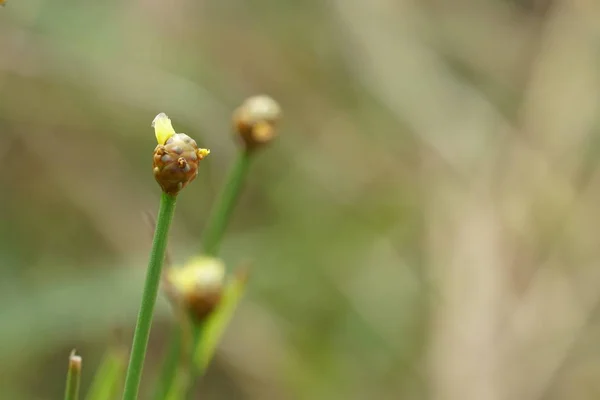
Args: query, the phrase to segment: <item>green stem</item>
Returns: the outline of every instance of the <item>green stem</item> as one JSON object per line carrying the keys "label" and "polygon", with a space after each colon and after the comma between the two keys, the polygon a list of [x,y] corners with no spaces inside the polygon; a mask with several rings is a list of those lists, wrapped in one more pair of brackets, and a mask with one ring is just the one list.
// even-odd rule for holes
{"label": "green stem", "polygon": [[82,360],[80,356],[76,355],[74,349],[69,358],[69,364],[66,383],[65,396],[65,400],[79,400],[79,392],[81,372],[81,366]]}
{"label": "green stem", "polygon": [[227,182],[222,191],[208,219],[202,241],[203,252],[207,255],[214,256],[218,254],[220,245],[225,231],[238,198],[248,171],[252,153],[242,149],[240,152],[237,159],[229,175]]}
{"label": "green stem", "polygon": [[141,304],[134,335],[129,365],[127,370],[123,400],[133,400],[137,399],[151,326],[161,275],[161,271],[165,256],[170,225],[173,217],[176,203],[176,197],[162,192],[150,258],[148,266]]}
{"label": "green stem", "polygon": [[167,353],[163,362],[161,373],[154,399],[157,400],[163,400],[167,399],[179,368],[179,364],[181,352],[182,338],[181,326],[177,325],[173,327],[168,346]]}
{"label": "green stem", "polygon": [[[214,256],[218,254],[219,248],[225,231],[242,188],[249,169],[252,153],[241,149],[232,168],[229,173],[226,183],[214,205],[207,222],[202,240],[202,249],[204,254]],[[158,392],[156,400],[169,399],[168,394],[178,390],[179,383],[181,380],[181,374],[185,372],[180,370],[177,374],[173,374],[172,365],[173,360],[179,360],[180,356],[182,336],[180,330],[176,330],[171,336],[167,355],[162,369]],[[194,343],[193,350],[197,347],[199,343]]]}
{"label": "green stem", "polygon": [[86,400],[111,400],[115,398],[121,384],[127,361],[127,352],[119,347],[117,348],[109,348],[106,353],[97,371],[93,381],[87,393]]}
{"label": "green stem", "polygon": [[187,392],[187,397],[189,400],[193,400],[193,396],[195,387],[196,380],[196,376],[203,376],[205,371],[205,365],[198,365],[196,361],[197,357],[196,356],[200,350],[199,351],[200,347],[204,330],[204,325],[201,321],[200,323],[195,323],[192,329],[193,333],[192,338],[192,350],[189,356],[189,378],[187,382],[185,391]]}

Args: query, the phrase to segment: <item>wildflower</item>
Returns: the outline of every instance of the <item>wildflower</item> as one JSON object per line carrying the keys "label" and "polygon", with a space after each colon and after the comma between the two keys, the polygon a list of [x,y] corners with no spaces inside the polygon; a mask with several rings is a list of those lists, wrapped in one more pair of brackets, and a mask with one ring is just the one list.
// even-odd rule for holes
{"label": "wildflower", "polygon": [[158,144],[154,151],[153,162],[153,171],[155,178],[165,193],[175,195],[188,184],[197,177],[199,161],[206,157],[211,151],[207,149],[198,148],[197,143],[187,135],[182,133],[176,133],[172,126],[171,121],[165,113],[160,113],[155,118],[152,124],[154,128],[156,137]]}

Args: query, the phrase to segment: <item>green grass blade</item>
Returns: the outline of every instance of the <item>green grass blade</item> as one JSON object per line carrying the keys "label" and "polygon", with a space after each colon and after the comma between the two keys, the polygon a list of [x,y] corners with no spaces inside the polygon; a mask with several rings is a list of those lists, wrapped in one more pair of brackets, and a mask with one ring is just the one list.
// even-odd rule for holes
{"label": "green grass blade", "polygon": [[202,328],[197,334],[198,345],[196,347],[194,358],[194,362],[197,372],[200,376],[204,373],[214,354],[217,346],[241,299],[245,291],[247,278],[246,277],[236,276],[224,289],[222,300],[212,314],[209,315]]}
{"label": "green grass blade", "polygon": [[107,351],[97,371],[91,386],[85,400],[114,400],[118,396],[120,388],[123,382],[124,374],[127,363],[127,352],[121,349],[112,348]]}

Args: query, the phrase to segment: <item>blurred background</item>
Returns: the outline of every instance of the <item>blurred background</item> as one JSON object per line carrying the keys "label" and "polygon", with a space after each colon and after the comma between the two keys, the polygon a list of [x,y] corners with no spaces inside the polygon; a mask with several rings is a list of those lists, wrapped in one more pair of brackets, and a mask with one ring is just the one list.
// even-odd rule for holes
{"label": "blurred background", "polygon": [[[267,93],[279,101],[285,113],[278,140],[256,159],[221,252],[230,269],[248,261],[254,265],[248,291],[200,388],[204,399],[377,399],[506,400],[597,399],[600,394],[600,153],[600,3],[590,0],[338,0],[172,1],[10,0],[0,11],[0,379],[1,399],[62,399],[67,356],[74,346],[84,357],[83,391],[87,388],[107,346],[130,344],[152,235],[143,213],[156,213],[160,191],[151,174],[151,154],[156,144],[150,124],[156,113],[167,112],[176,127],[212,150],[196,181],[181,194],[169,245],[178,264],[197,252],[204,222],[237,152],[229,121],[232,110],[251,94]],[[145,399],[158,372],[173,318],[165,298],[161,295],[143,381]]]}

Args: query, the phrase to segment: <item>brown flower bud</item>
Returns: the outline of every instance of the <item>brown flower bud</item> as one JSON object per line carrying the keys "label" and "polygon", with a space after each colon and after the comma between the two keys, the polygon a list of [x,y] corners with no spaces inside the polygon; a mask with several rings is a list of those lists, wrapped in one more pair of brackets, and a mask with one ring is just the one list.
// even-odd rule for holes
{"label": "brown flower bud", "polygon": [[259,95],[247,99],[234,111],[233,118],[234,126],[242,141],[248,150],[252,150],[268,143],[276,137],[276,125],[282,114],[281,109],[278,103],[270,97],[265,95]]}
{"label": "brown flower bud", "polygon": [[199,162],[211,152],[206,149],[199,149],[196,142],[186,134],[180,133],[175,133],[168,118],[165,114],[159,114],[154,120],[153,125],[155,128],[158,144],[154,151],[153,162],[153,171],[155,178],[165,193],[175,195],[189,183],[194,180],[197,175]]}

